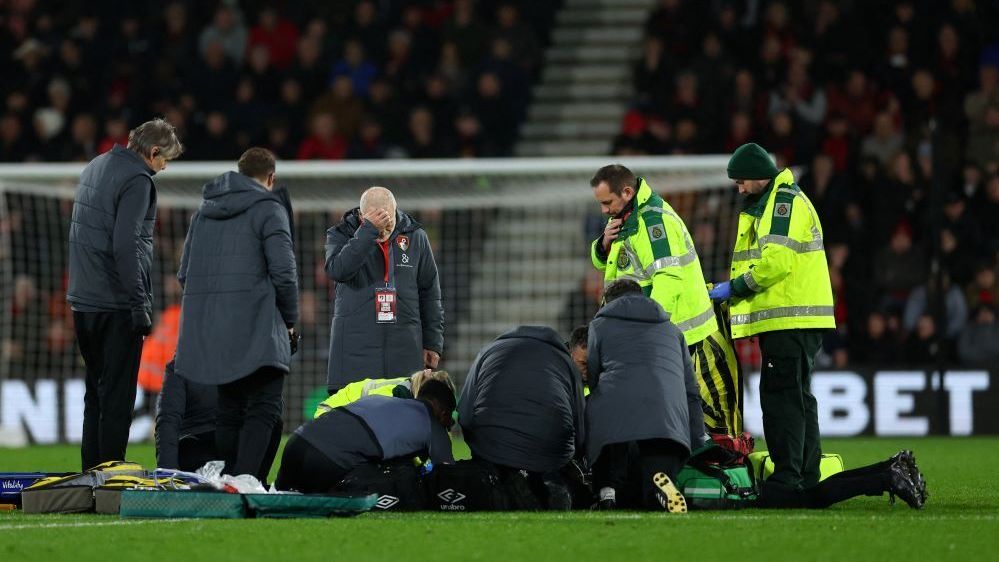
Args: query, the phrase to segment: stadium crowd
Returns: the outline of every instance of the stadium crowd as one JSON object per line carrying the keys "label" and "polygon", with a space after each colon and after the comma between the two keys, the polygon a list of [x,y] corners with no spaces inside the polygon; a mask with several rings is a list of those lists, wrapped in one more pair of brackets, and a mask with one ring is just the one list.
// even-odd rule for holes
{"label": "stadium crowd", "polygon": [[253,144],[269,146],[282,159],[509,156],[518,125],[526,113],[529,87],[539,68],[541,46],[556,6],[552,4],[502,1],[350,2],[131,2],[124,11],[112,3],[69,3],[58,10],[31,0],[12,2],[2,20],[0,69],[7,78],[2,88],[4,105],[0,128],[0,161],[87,161],[125,139],[130,127],[150,114],[163,115],[189,143],[185,160],[229,160]]}
{"label": "stadium crowd", "polygon": [[[943,359],[970,365],[999,360],[997,251],[999,204],[999,58],[993,6],[966,0],[935,3],[906,0],[866,4],[825,1],[800,3],[663,0],[649,18],[643,51],[634,68],[635,100],[614,143],[614,154],[724,153],[749,140],[757,140],[786,164],[805,171],[797,179],[817,207],[824,223],[839,329],[825,341],[824,365],[927,363],[936,354],[936,333],[943,332]],[[487,156],[509,155],[558,3],[442,1],[324,3],[205,2],[133,3],[125,10],[68,4],[56,10],[31,0],[21,0],[4,7],[1,33],[4,107],[0,121],[0,161],[86,161],[126,138],[129,127],[151,115],[165,115],[188,145],[183,160],[232,159],[253,143],[271,147],[282,159]],[[14,213],[0,223],[12,235],[12,251],[51,255],[40,260],[14,256],[14,263],[35,264],[15,277],[11,315],[22,329],[3,342],[13,358],[41,358],[58,365],[74,357],[72,324],[61,301],[63,281],[61,248],[38,248],[66,234],[31,231],[31,221]],[[728,256],[705,251],[728,246],[719,206],[698,202],[685,217],[709,269],[727,266]],[[946,326],[936,325],[928,256],[936,242],[942,250],[945,275]],[[934,169],[945,179],[940,240],[931,240],[936,209],[931,207]],[[599,280],[589,279],[570,304],[592,316],[599,293]],[[176,239],[155,252],[165,278],[174,268]],[[184,213],[162,213],[159,226],[179,236],[184,232]],[[302,298],[326,311],[325,291],[306,291]],[[164,304],[175,300],[176,288],[163,283]],[[577,323],[571,313],[563,320],[564,332]],[[460,290],[460,283],[444,281],[446,292]],[[66,215],[68,208],[37,211]],[[760,49],[749,37],[762,36]]]}
{"label": "stadium crowd", "polygon": [[[869,3],[822,1],[796,3],[662,0],[647,21],[643,51],[633,70],[634,100],[614,144],[615,155],[729,153],[744,142],[757,141],[775,155],[779,165],[799,168],[798,182],[815,204],[824,225],[839,328],[824,341],[825,364],[837,367],[861,364],[928,364],[939,352],[947,363],[994,364],[999,357],[997,254],[999,250],[999,84],[999,34],[986,23],[997,19],[996,5],[970,0],[935,2],[908,0]],[[688,221],[698,246],[713,248],[701,236],[715,236],[712,226],[719,224],[718,205],[696,204]],[[936,289],[929,268],[933,245],[940,244],[946,325],[938,325],[933,310]],[[942,176],[941,193],[934,194],[934,175]],[[934,221],[940,219],[939,240],[933,240]]]}

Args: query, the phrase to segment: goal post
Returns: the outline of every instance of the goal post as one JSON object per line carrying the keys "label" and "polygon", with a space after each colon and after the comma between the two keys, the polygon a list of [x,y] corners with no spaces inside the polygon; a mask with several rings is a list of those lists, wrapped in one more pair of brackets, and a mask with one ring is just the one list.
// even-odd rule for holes
{"label": "goal post", "polygon": [[[445,347],[442,364],[460,383],[479,349],[505,330],[520,324],[549,325],[564,336],[591,313],[602,282],[589,263],[588,242],[600,232],[603,221],[588,182],[598,168],[610,163],[622,163],[649,182],[687,222],[709,281],[726,276],[737,212],[736,193],[725,173],[726,156],[677,156],[671,157],[279,162],[276,181],[289,189],[295,211],[295,242],[300,278],[302,344],[285,387],[285,427],[288,432],[303,420],[325,389],[333,285],[323,272],[325,232],[356,204],[363,189],[378,184],[393,190],[401,211],[411,214],[427,231],[437,260],[445,307]],[[0,164],[0,412],[0,446],[4,435],[22,435],[36,443],[78,442],[82,423],[83,365],[75,343],[70,310],[65,300],[68,256],[68,233],[75,185],[84,164]],[[153,267],[154,310],[159,318],[167,307],[179,305],[180,291],[175,276],[190,216],[200,203],[202,185],[218,174],[235,169],[235,162],[179,162],[156,175],[158,208]],[[152,395],[139,396],[133,439],[150,437]]]}

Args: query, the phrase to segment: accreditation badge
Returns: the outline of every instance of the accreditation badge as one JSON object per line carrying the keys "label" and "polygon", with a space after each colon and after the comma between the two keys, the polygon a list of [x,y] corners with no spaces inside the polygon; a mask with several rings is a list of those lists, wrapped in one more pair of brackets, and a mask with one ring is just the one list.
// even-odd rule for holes
{"label": "accreditation badge", "polygon": [[376,323],[395,323],[397,315],[397,295],[395,287],[388,286],[375,289]]}

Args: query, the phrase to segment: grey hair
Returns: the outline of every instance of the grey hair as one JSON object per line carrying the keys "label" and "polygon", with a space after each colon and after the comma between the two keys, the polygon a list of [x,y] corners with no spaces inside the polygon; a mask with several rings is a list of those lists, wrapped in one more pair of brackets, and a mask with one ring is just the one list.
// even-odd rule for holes
{"label": "grey hair", "polygon": [[377,186],[373,186],[363,192],[360,199],[360,210],[363,214],[369,210],[376,209],[394,210],[397,209],[397,203],[391,191],[384,187]]}
{"label": "grey hair", "polygon": [[153,147],[160,147],[160,155],[169,160],[175,159],[183,153],[184,147],[177,137],[175,127],[160,117],[141,124],[129,132],[128,148],[147,158],[151,157]]}

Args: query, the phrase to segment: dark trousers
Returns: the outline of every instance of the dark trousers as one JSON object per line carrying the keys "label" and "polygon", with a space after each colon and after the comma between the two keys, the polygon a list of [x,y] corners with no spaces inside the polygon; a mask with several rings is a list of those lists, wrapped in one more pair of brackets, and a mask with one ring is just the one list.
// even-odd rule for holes
{"label": "dark trousers", "polygon": [[889,475],[890,460],[842,472],[832,476],[814,486],[801,490],[789,487],[779,482],[765,481],[761,488],[761,494],[757,506],[765,508],[808,508],[821,509],[851,498],[863,495],[870,496],[880,496],[889,489],[890,473]]}
{"label": "dark trousers", "polygon": [[821,453],[816,400],[810,389],[815,356],[821,346],[822,330],[786,330],[762,333],[759,337],[762,359],[760,386],[760,399],[766,443],[776,469],[768,481],[799,490],[815,486],[819,482]]}
{"label": "dark trousers", "polygon": [[[519,511],[531,511],[542,510],[565,511],[572,509],[574,497],[569,481],[563,473],[569,470],[571,463],[562,469],[543,472],[538,472],[490,463],[494,466],[510,503],[509,509]],[[481,462],[489,463],[481,459],[475,459]]]}
{"label": "dark trousers", "polygon": [[219,456],[217,450],[215,443],[215,430],[200,434],[185,436],[178,441],[178,469],[184,471],[192,472],[200,468],[210,461],[217,460]]}
{"label": "dark trousers", "polygon": [[74,312],[75,329],[79,345],[86,367],[84,410],[81,451],[82,469],[86,470],[103,462],[114,460],[125,460],[128,438],[136,395],[137,379],[143,342],[143,338],[132,331],[130,311],[102,312]]}
{"label": "dark trousers", "polygon": [[284,491],[297,491],[303,493],[328,493],[343,480],[348,471],[339,466],[315,447],[298,435],[292,435],[286,443],[275,485],[277,489]]}
{"label": "dark trousers", "polygon": [[[192,472],[200,468],[209,461],[218,460],[220,456],[216,444],[216,431],[211,431],[181,438],[178,443],[178,470]],[[282,434],[283,424],[279,418],[279,423],[274,427],[261,469],[266,471],[256,474],[259,481],[265,482],[279,446]]]}
{"label": "dark trousers", "polygon": [[662,509],[655,495],[655,489],[652,478],[657,472],[664,472],[675,482],[678,474],[684,465],[689,455],[687,449],[678,443],[667,439],[652,439],[646,440],[617,443],[604,446],[593,468],[594,489],[598,492],[605,487],[613,488],[616,493],[616,503],[618,507],[638,509]]}
{"label": "dark trousers", "polygon": [[282,407],[282,393],[285,372],[272,367],[263,367],[251,374],[236,381],[218,386],[218,411],[216,431],[216,444],[219,454],[226,463],[225,473],[233,475],[246,474],[254,475],[267,474],[271,464],[264,465],[273,430],[280,422]]}

